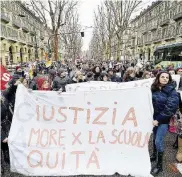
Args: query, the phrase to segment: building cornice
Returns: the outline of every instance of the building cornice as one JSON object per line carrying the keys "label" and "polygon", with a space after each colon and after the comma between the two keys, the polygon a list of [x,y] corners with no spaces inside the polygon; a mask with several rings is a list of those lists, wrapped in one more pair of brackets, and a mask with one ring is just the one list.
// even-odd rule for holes
{"label": "building cornice", "polygon": [[28,13],[30,14],[28,15],[30,15],[35,19],[42,25],[45,24],[36,16],[35,15],[35,14],[29,9],[20,1],[15,1],[20,7]]}
{"label": "building cornice", "polygon": [[132,20],[131,23],[133,23],[139,19],[143,16],[149,11],[151,10],[158,5],[164,1],[159,0],[158,1],[151,3],[153,4],[146,9],[139,14],[141,15],[139,15]]}

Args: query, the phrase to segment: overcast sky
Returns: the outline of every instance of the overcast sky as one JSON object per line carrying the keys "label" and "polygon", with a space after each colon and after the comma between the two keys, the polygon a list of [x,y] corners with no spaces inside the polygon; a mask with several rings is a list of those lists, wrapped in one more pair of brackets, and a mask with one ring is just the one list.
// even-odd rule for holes
{"label": "overcast sky", "polygon": [[[93,26],[94,21],[93,14],[95,9],[97,9],[97,6],[103,1],[101,0],[81,0],[79,9],[80,21],[83,28],[86,26]],[[83,39],[83,45],[82,50],[87,50],[89,47],[89,43],[91,39],[92,35],[92,28],[87,28],[89,29],[85,29],[85,37],[81,39]],[[134,16],[138,15],[141,11],[141,10],[145,9],[148,5],[152,5],[150,4],[155,0],[142,0],[142,2],[140,6],[136,9],[136,11],[133,16]]]}

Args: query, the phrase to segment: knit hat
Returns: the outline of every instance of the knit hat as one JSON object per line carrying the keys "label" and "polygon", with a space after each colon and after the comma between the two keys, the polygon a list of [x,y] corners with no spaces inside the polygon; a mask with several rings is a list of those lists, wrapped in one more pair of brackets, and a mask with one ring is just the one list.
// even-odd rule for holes
{"label": "knit hat", "polygon": [[22,68],[20,66],[16,66],[15,70],[16,68],[16,72],[19,68]]}

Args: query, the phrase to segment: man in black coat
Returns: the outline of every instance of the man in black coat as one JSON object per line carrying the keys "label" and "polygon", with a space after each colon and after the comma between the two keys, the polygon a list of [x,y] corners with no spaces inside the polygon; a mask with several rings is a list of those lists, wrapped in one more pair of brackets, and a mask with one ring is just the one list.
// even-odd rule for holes
{"label": "man in black coat", "polygon": [[[8,164],[10,163],[9,159],[9,155],[8,142],[8,138],[9,132],[11,125],[13,114],[15,101],[15,97],[18,81],[19,77],[18,75],[14,75],[12,79],[9,83],[9,88],[1,92],[1,154],[4,158],[4,161]],[[1,159],[1,165],[2,163],[2,157]]]}

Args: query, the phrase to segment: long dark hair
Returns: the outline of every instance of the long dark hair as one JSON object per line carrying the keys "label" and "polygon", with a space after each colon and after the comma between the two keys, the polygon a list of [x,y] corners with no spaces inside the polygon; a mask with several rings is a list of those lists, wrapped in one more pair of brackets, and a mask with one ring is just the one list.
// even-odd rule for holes
{"label": "long dark hair", "polygon": [[172,78],[171,74],[165,71],[161,71],[163,72],[158,73],[154,81],[154,82],[151,87],[152,92],[159,90],[160,90],[160,86],[161,86],[159,79],[161,75],[161,74],[165,73],[169,75],[169,80],[168,84],[172,82],[173,81]]}

